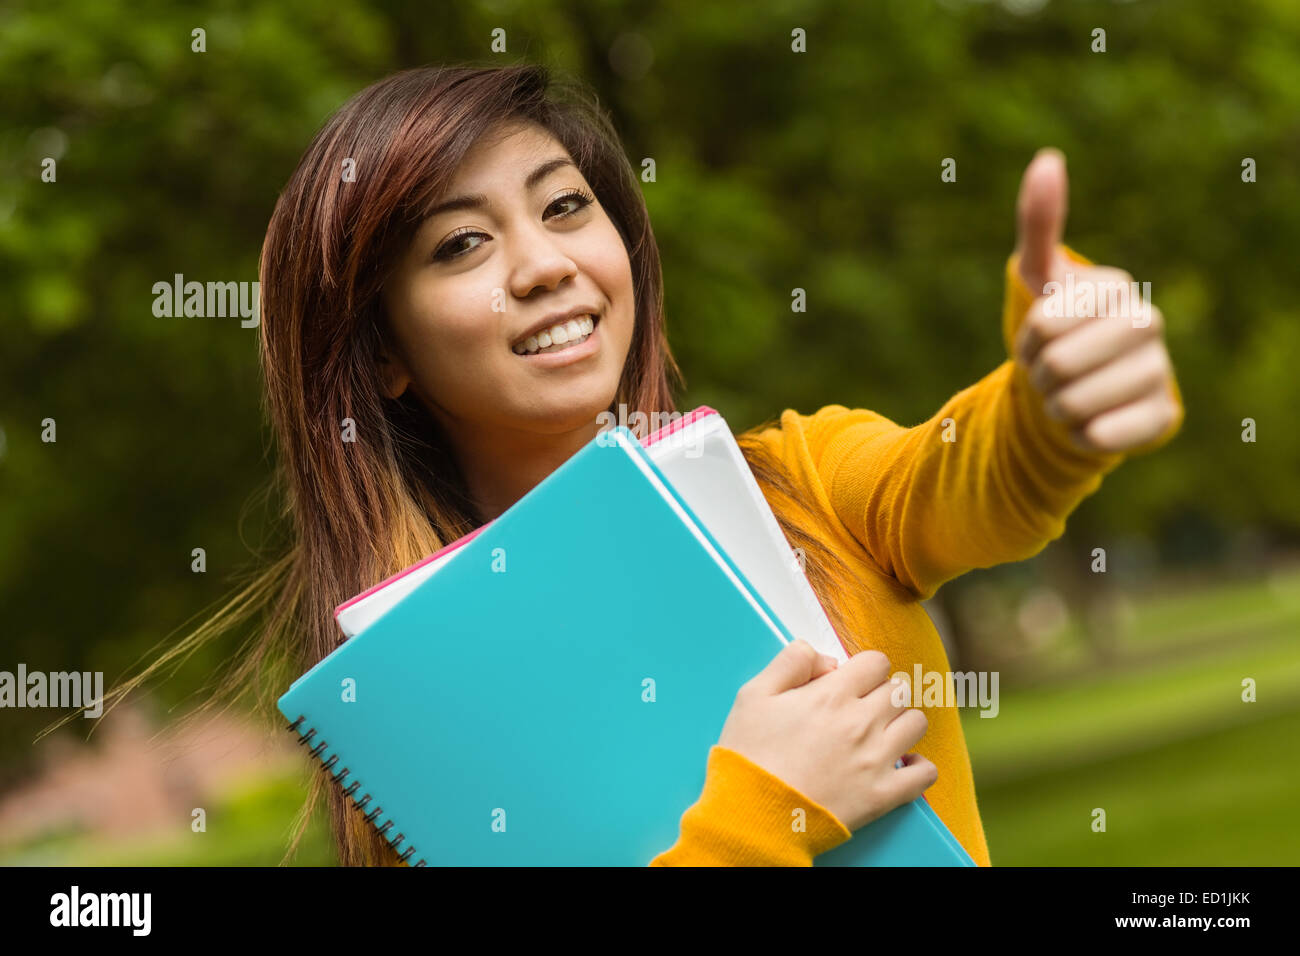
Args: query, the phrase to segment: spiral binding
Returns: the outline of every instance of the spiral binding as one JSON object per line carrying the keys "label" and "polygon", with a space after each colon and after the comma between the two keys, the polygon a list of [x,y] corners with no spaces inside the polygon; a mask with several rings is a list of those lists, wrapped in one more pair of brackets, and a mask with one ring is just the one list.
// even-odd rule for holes
{"label": "spiral binding", "polygon": [[[349,772],[349,768],[345,767],[337,774],[330,773],[331,769],[338,760],[338,754],[333,754],[326,760],[322,759],[327,743],[323,740],[309,751],[309,755],[321,761],[321,767],[332,780],[341,787],[343,779]],[[390,840],[385,832],[394,825],[391,819],[385,822],[381,828],[374,823],[382,811],[382,807],[376,806],[374,810],[362,817],[368,823],[395,849],[404,840],[404,834],[399,833]],[[360,785],[358,781],[354,781],[341,791],[345,798],[351,797],[356,810],[364,810],[371,799],[371,795],[367,793],[359,801],[354,795]],[[309,742],[316,732],[314,727],[308,730],[306,734],[299,733],[299,727],[305,722],[305,715],[300,715],[287,729],[299,735],[299,745]],[[406,862],[415,852],[414,845],[408,845],[407,849],[398,857],[401,862]],[[427,867],[426,859],[420,858],[412,867]]]}

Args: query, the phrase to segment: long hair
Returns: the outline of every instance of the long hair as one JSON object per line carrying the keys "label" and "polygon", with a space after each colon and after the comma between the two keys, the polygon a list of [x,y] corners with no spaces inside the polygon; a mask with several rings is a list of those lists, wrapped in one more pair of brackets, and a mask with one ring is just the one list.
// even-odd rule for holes
{"label": "long hair", "polygon": [[[398,400],[384,397],[378,355],[389,336],[381,293],[385,278],[464,157],[479,137],[502,121],[525,119],[544,127],[565,147],[615,225],[630,257],[636,307],[632,341],[611,411],[620,403],[654,421],[656,413],[675,412],[674,391],[684,383],[666,341],[660,258],[642,193],[610,119],[586,87],[537,65],[489,66],[460,65],[400,71],[362,90],[332,116],[312,141],[280,196],[268,226],[260,262],[262,363],[265,408],[279,450],[274,482],[282,496],[289,541],[285,552],[259,571],[214,617],[114,694],[120,698],[161,665],[187,657],[202,641],[260,613],[266,617],[233,662],[225,688],[257,685],[271,698],[258,700],[269,714],[286,678],[304,672],[339,645],[333,607],[481,525],[446,438],[409,389]],[[806,574],[837,629],[848,641],[835,593],[848,570],[808,522],[782,517],[801,494],[785,467],[750,432],[738,439],[792,546],[804,549]],[[342,865],[395,864],[398,856],[323,773],[316,773],[289,852],[294,852],[322,792],[328,800],[332,829]]]}

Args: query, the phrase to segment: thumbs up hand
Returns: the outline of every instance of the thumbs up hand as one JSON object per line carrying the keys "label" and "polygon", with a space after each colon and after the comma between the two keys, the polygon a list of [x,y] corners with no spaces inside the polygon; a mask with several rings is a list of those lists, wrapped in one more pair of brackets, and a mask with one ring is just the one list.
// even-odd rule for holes
{"label": "thumbs up hand", "polygon": [[1164,342],[1164,321],[1159,309],[1142,299],[1131,275],[1119,269],[1083,265],[1071,260],[1060,247],[1067,209],[1068,184],[1064,157],[1058,150],[1040,149],[1025,171],[1019,192],[1017,253],[1019,273],[1035,299],[1024,316],[1014,347],[1014,357],[1042,398],[1046,415],[1069,426],[1073,440],[1086,451],[1121,452],[1143,446],[1166,434],[1181,417],[1182,409],[1175,395],[1172,364]]}

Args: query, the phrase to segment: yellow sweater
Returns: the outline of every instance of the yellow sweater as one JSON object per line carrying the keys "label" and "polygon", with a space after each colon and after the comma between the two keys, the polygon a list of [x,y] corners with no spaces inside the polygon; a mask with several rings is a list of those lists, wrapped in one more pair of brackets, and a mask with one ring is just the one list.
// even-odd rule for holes
{"label": "yellow sweater", "polygon": [[[835,549],[860,582],[864,593],[846,596],[846,614],[852,633],[843,636],[851,654],[871,647],[887,654],[895,671],[949,672],[950,665],[936,629],[920,603],[944,582],[968,570],[1027,559],[1063,532],[1066,517],[1122,459],[1123,455],[1085,452],[1070,444],[1067,427],[1047,417],[1023,369],[1009,360],[974,385],[956,394],[928,422],[906,429],[873,412],[831,404],[808,416],[786,409],[777,426],[757,434],[791,469],[819,523],[809,530]],[[745,865],[811,865],[813,857],[848,840],[853,834],[827,810],[738,753],[716,745],[710,751],[702,795],[682,817],[678,842],[650,862],[652,866]],[[925,792],[930,804],[979,866],[991,866],[960,719],[955,707],[923,707],[930,725],[916,750],[937,764],[938,781]],[[1007,262],[1002,334],[1007,355],[1033,295],[1020,279],[1015,256]],[[1182,401],[1175,384],[1180,416],[1164,435],[1137,452],[1148,451],[1168,441],[1182,424]],[[794,808],[806,811],[806,830],[796,831],[792,825]],[[955,423],[955,441],[943,441],[946,418]],[[1089,262],[1063,247],[1073,261]]]}

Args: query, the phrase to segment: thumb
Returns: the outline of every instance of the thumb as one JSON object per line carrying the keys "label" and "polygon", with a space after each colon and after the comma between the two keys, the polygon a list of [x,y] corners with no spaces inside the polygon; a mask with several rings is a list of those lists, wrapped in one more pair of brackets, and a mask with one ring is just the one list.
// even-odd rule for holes
{"label": "thumb", "polygon": [[798,639],[787,644],[751,682],[765,693],[771,695],[803,685],[826,670],[822,662],[822,656],[806,640]]}
{"label": "thumb", "polygon": [[1041,295],[1044,285],[1055,277],[1063,259],[1056,250],[1062,239],[1068,206],[1068,180],[1064,154],[1051,147],[1038,150],[1022,177],[1017,204],[1017,250],[1021,276],[1034,295]]}

